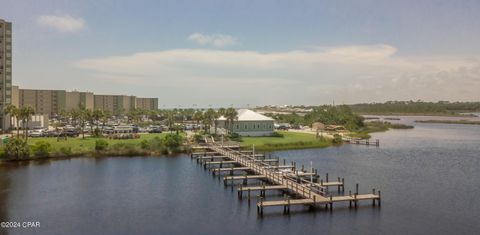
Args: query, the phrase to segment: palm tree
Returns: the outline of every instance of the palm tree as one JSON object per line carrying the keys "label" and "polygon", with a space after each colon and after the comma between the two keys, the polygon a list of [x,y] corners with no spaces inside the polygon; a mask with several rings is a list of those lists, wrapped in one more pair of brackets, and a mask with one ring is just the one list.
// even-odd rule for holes
{"label": "palm tree", "polygon": [[210,108],[205,112],[204,117],[204,119],[206,132],[210,133],[211,125],[215,120],[217,117],[216,118],[217,113],[211,108]]}
{"label": "palm tree", "polygon": [[217,113],[221,116],[224,116],[226,111],[226,109],[224,108],[219,108]]}
{"label": "palm tree", "polygon": [[81,115],[79,110],[73,110],[71,111],[70,111],[69,115],[71,119],[71,123],[70,124],[76,128],[78,123],[78,121],[80,117],[80,115]]}
{"label": "palm tree", "polygon": [[[98,109],[95,109],[92,113],[92,118],[96,125],[96,131],[98,134],[98,125],[100,121],[100,120],[103,116],[103,114],[102,110]],[[93,123],[91,123],[91,126],[93,126]]]}
{"label": "palm tree", "polygon": [[22,121],[24,128],[25,140],[29,139],[28,138],[28,125],[29,121],[34,114],[35,114],[35,112],[33,108],[29,106],[25,106],[27,107],[23,107],[20,109],[20,113],[19,117],[23,120]]}
{"label": "palm tree", "polygon": [[229,129],[229,133],[233,132],[233,124],[235,120],[237,120],[238,116],[237,118],[238,112],[233,108],[229,108],[225,110],[225,117],[227,121]]}
{"label": "palm tree", "polygon": [[176,110],[170,111],[172,110],[169,110],[165,112],[165,113],[167,120],[169,128],[169,130],[172,130],[173,128],[174,122],[175,124],[176,114],[175,116]]}
{"label": "palm tree", "polygon": [[200,122],[203,121],[203,116],[204,118],[203,112],[198,110],[199,111],[196,111],[193,115],[193,120],[195,120],[197,125],[196,124],[196,128],[198,127]]}
{"label": "palm tree", "polygon": [[106,124],[111,116],[112,116],[111,112],[107,110],[104,110],[103,109],[101,118],[102,122],[102,135],[103,133],[103,129],[105,128]]}
{"label": "palm tree", "polygon": [[[5,108],[4,113],[4,114],[10,116],[10,131],[12,128],[13,124],[12,123],[12,117],[14,117],[15,116],[18,121],[18,117],[19,109],[15,106],[11,104],[10,104]],[[13,132],[11,131],[11,135],[13,138]],[[17,131],[18,129],[18,124],[17,126]]]}
{"label": "palm tree", "polygon": [[79,124],[81,128],[82,135],[82,139],[85,139],[84,133],[84,129],[86,125],[87,121],[89,118],[90,112],[84,106],[80,106],[78,112],[78,118]]}

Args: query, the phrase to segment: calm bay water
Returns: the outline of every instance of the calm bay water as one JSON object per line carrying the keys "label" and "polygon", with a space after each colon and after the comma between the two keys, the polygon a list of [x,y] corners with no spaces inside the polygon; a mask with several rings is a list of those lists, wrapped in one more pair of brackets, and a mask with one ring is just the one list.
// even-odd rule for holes
{"label": "calm bay water", "polygon": [[[360,192],[367,193],[374,188],[382,190],[382,208],[373,208],[370,202],[361,203],[358,210],[348,209],[348,204],[336,204],[332,214],[320,208],[315,212],[309,212],[306,208],[296,207],[289,216],[282,215],[281,209],[266,208],[264,218],[259,218],[256,213],[255,200],[248,206],[247,200],[238,200],[235,192],[186,156],[167,157],[102,158],[96,159],[81,158],[77,159],[0,165],[0,221],[39,221],[42,228],[0,230],[1,233],[18,234],[234,234],[292,234],[311,233],[358,234],[478,234],[480,217],[480,126],[460,125],[426,124],[415,123],[415,130],[394,130],[373,135],[382,141],[380,148],[351,145],[321,149],[282,151],[273,154],[309,166],[311,160],[320,174],[329,173],[331,177],[345,177],[347,192],[354,189],[354,183],[360,183]],[[399,122],[411,123],[412,119],[403,118]],[[281,195],[273,192],[267,200]]]}

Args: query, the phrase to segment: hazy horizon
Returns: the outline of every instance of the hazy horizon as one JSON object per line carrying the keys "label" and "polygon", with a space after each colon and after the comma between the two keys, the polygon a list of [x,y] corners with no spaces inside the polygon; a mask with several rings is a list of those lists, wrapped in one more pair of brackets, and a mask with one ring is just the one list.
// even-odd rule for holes
{"label": "hazy horizon", "polygon": [[394,100],[455,101],[480,101],[480,48],[478,44],[480,37],[480,2],[472,1],[348,1],[343,2],[317,1],[294,2],[290,1],[135,1],[76,1],[52,0],[39,2],[31,0],[21,1],[7,0],[2,3],[0,18],[13,22],[13,83],[23,88],[80,90],[104,94],[120,94],[159,98],[159,107],[253,107],[259,105],[293,105],[348,104]]}

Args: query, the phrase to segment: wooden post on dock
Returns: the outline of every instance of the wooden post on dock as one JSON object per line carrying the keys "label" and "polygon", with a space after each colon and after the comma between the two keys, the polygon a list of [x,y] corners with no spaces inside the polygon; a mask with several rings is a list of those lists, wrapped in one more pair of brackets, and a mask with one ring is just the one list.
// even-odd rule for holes
{"label": "wooden post on dock", "polygon": [[288,204],[287,213],[290,213],[290,196],[287,196],[287,199],[288,203],[287,201]]}
{"label": "wooden post on dock", "polygon": [[[375,203],[376,199],[372,199],[372,206],[376,207],[375,206]],[[372,194],[375,195],[375,190],[373,187],[372,192]]]}
{"label": "wooden post on dock", "polygon": [[[257,204],[257,214],[260,214],[260,205]],[[257,196],[257,201],[259,201],[259,197],[261,196]]]}
{"label": "wooden post on dock", "polygon": [[342,178],[342,192],[344,192],[345,185],[344,180],[344,178]]}
{"label": "wooden post on dock", "polygon": [[[340,193],[340,189],[341,185],[339,184],[337,187],[337,192]],[[341,182],[340,177],[338,177],[338,181],[336,182]]]}
{"label": "wooden post on dock", "polygon": [[247,193],[248,191],[247,198],[248,196],[248,201],[250,204],[251,194],[251,190],[249,187],[248,189]]}
{"label": "wooden post on dock", "polygon": [[329,181],[329,177],[327,172],[326,174],[326,181],[328,184]]}
{"label": "wooden post on dock", "polygon": [[331,194],[330,195],[330,204],[329,202],[330,206],[330,211],[334,210],[333,209],[333,198]]}
{"label": "wooden post on dock", "polygon": [[359,194],[355,193],[354,196],[354,205],[356,209],[357,207],[357,195]]}
{"label": "wooden post on dock", "polygon": [[378,206],[381,207],[381,192],[379,189],[378,194],[378,198],[379,196],[378,201]]}
{"label": "wooden post on dock", "polygon": [[[353,201],[349,200],[349,208],[353,207],[352,206],[352,202]],[[352,197],[352,193],[350,189],[349,192],[349,196]]]}

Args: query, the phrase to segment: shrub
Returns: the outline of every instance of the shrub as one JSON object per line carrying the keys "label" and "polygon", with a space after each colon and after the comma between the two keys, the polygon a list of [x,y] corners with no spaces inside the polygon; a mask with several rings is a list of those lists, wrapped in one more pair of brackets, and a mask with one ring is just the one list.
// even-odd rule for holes
{"label": "shrub", "polygon": [[103,151],[107,150],[108,146],[108,142],[106,140],[100,139],[98,140],[96,140],[95,145],[95,150],[98,151]]}
{"label": "shrub", "polygon": [[197,143],[201,142],[203,139],[203,135],[199,134],[195,134],[193,137],[194,141]]}
{"label": "shrub", "polygon": [[284,137],[284,135],[278,132],[274,132],[271,136],[272,137]]}
{"label": "shrub", "polygon": [[165,148],[164,149],[163,140],[159,137],[157,136],[153,138],[149,141],[149,149],[152,151],[158,151],[162,152]]}
{"label": "shrub", "polygon": [[66,156],[72,155],[72,151],[71,147],[61,147],[59,151],[60,151],[60,153]]}
{"label": "shrub", "polygon": [[140,145],[141,149],[148,150],[150,148],[150,144],[149,141],[144,139],[144,140],[141,141]]}
{"label": "shrub", "polygon": [[52,150],[51,144],[45,141],[37,141],[32,147],[32,151],[35,156],[40,157],[46,157],[50,155],[50,153]]}
{"label": "shrub", "polygon": [[183,142],[183,138],[181,135],[169,133],[169,134],[166,135],[164,139],[164,145],[170,150],[174,150],[181,146]]}
{"label": "shrub", "polygon": [[10,138],[7,143],[5,147],[5,156],[12,159],[20,159],[24,158],[29,157],[29,154],[30,150],[26,141],[22,139],[18,138]]}
{"label": "shrub", "polygon": [[99,128],[95,128],[93,132],[93,137],[101,137],[102,135],[102,133],[100,129]]}
{"label": "shrub", "polygon": [[339,144],[343,143],[343,141],[342,137],[338,134],[334,134],[332,142],[334,144]]}
{"label": "shrub", "polygon": [[242,137],[237,133],[231,133],[229,136],[230,140],[236,141],[240,141],[238,142],[242,141]]}

